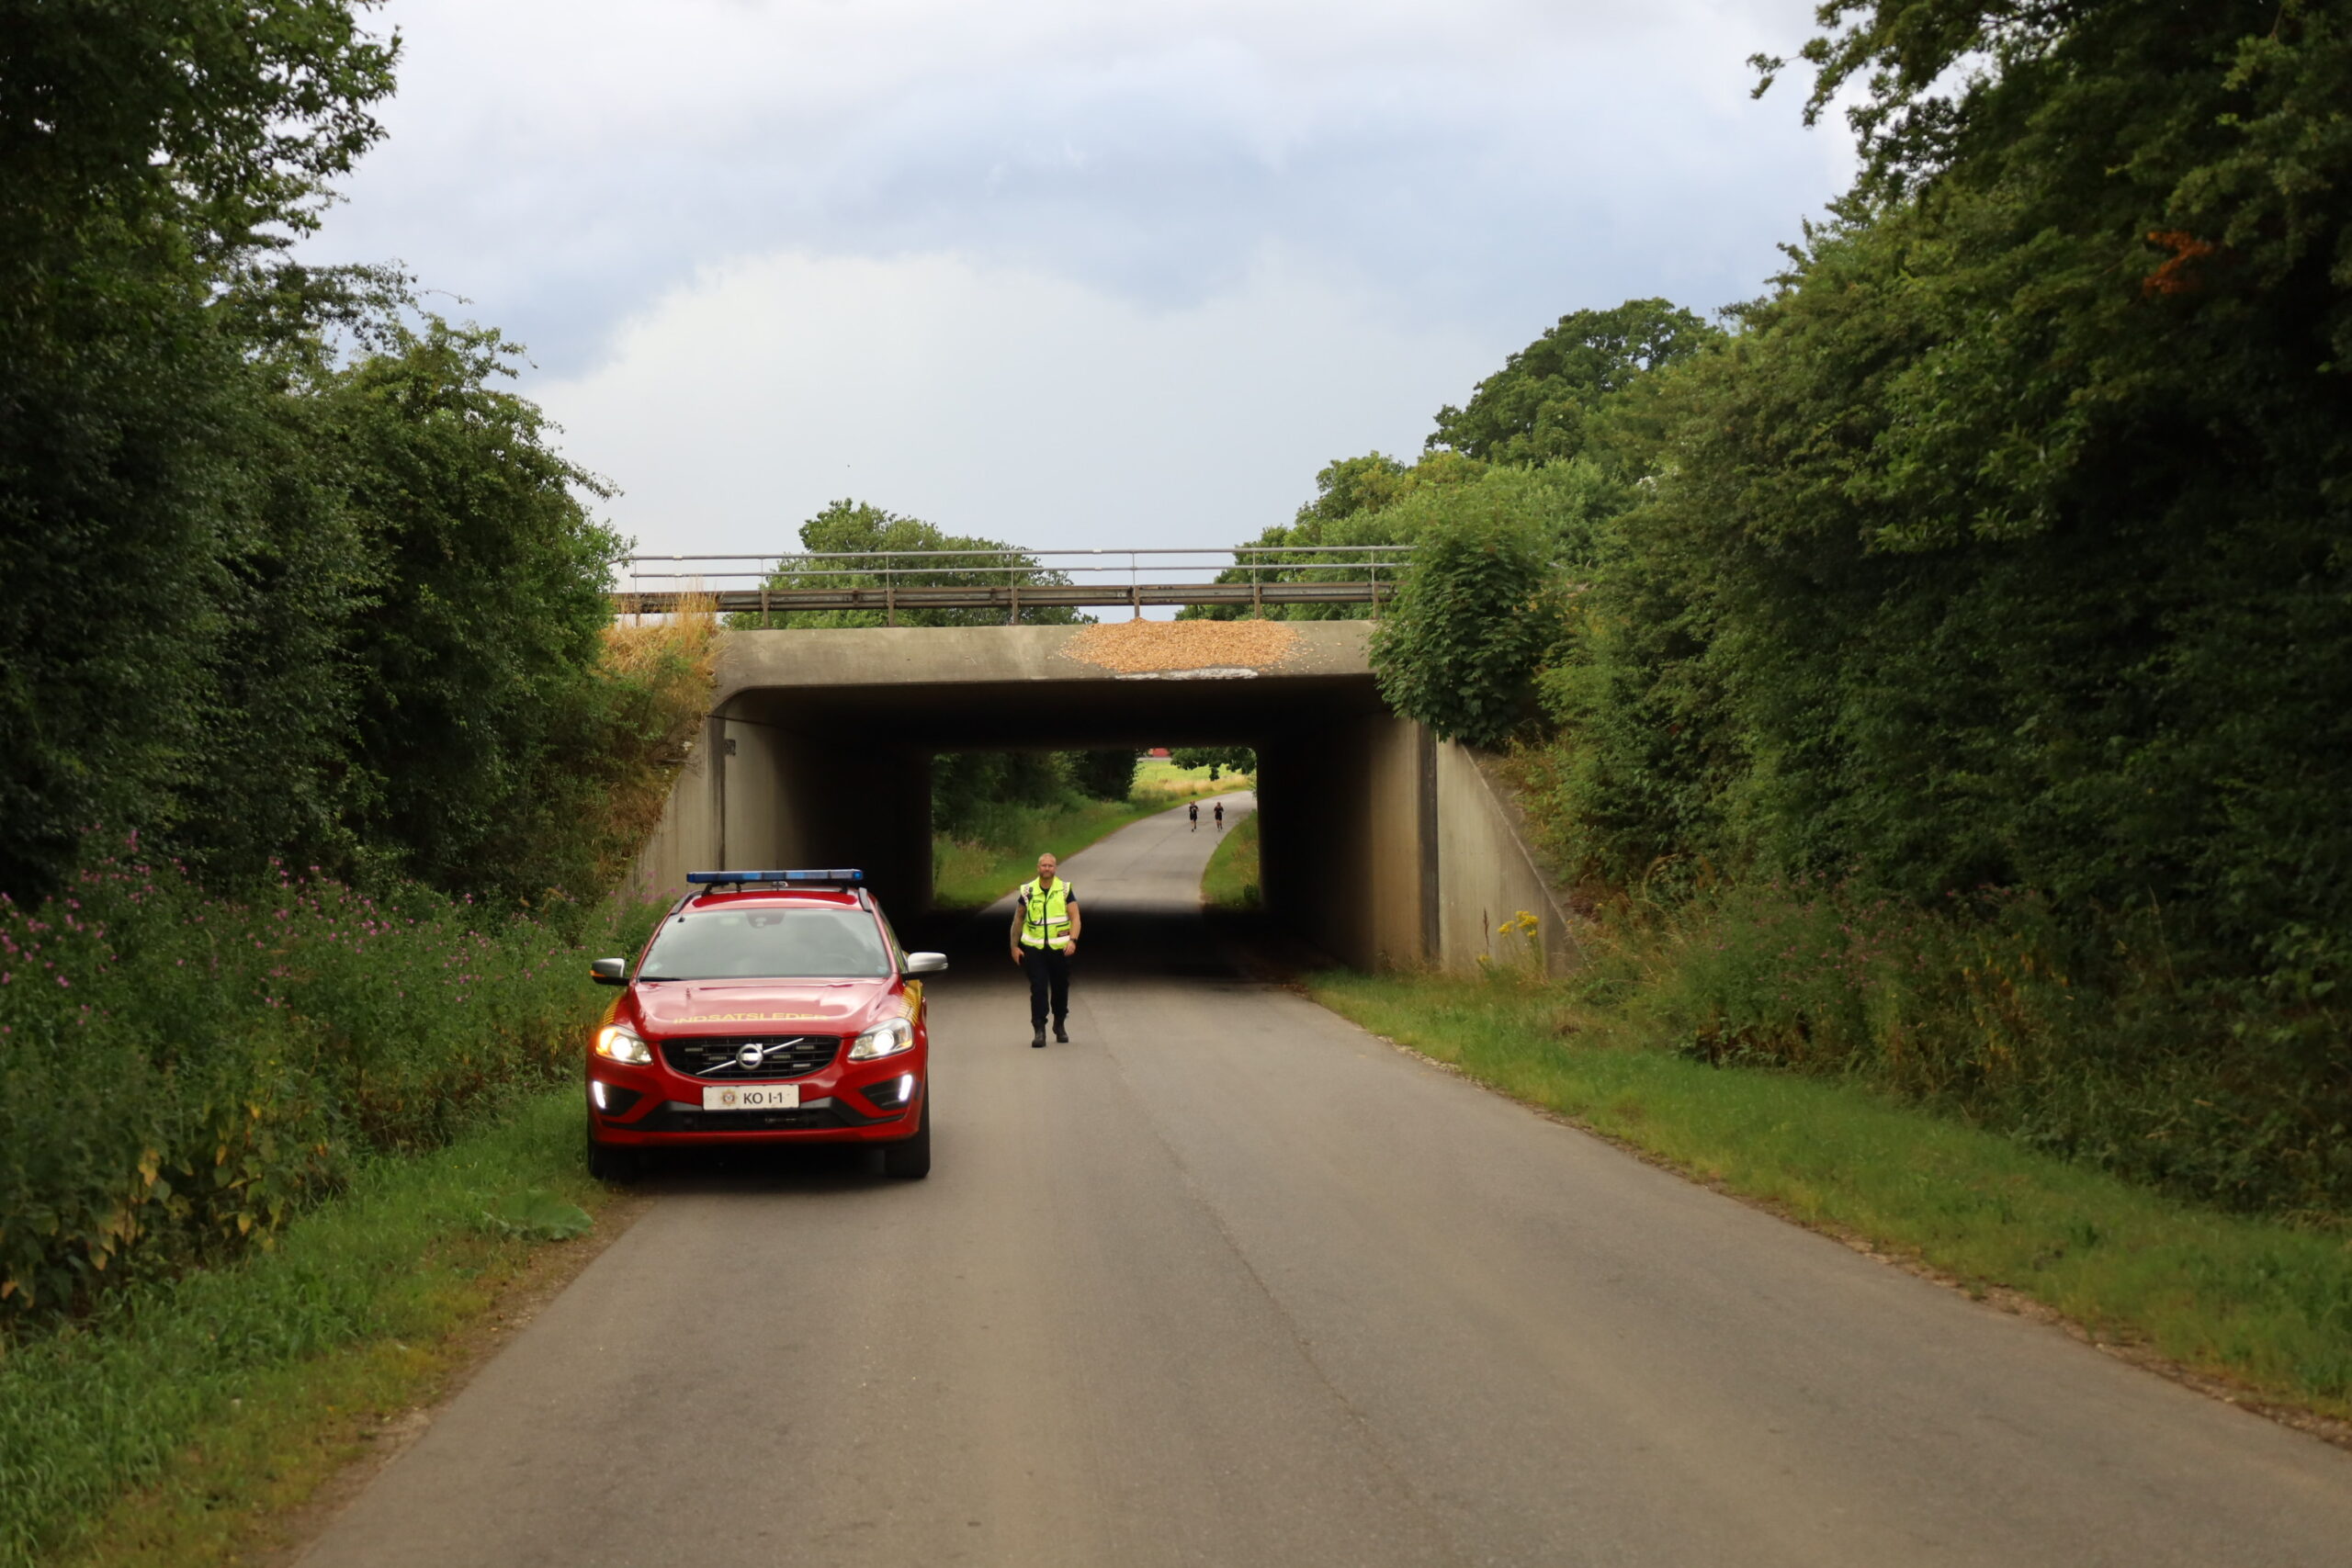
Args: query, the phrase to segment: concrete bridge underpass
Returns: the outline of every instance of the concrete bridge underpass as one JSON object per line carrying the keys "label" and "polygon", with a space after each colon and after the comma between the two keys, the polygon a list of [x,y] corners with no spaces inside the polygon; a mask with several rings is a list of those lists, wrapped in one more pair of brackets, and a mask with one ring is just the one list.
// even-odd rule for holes
{"label": "concrete bridge underpass", "polygon": [[[931,893],[930,758],[938,751],[1241,743],[1258,750],[1264,894],[1270,914],[1297,936],[1356,967],[1422,964],[1469,970],[1483,958],[1568,967],[1575,938],[1533,867],[1506,802],[1472,753],[1386,710],[1369,668],[1365,621],[889,628],[725,632],[711,715],[634,874],[634,891],[647,897],[672,896],[693,868],[853,864],[865,866],[886,907],[910,913],[928,907]],[[1255,626],[1256,658],[1236,663],[1227,654],[1236,624]],[[1522,910],[1537,917],[1529,937],[1497,932]]]}

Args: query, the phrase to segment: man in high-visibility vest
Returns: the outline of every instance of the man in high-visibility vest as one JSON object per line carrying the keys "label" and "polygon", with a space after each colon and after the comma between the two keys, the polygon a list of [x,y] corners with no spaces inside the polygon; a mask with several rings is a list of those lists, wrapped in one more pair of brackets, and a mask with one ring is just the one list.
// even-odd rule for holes
{"label": "man in high-visibility vest", "polygon": [[1012,961],[1025,968],[1030,988],[1034,1047],[1044,1048],[1049,1003],[1056,1041],[1068,1043],[1067,1021],[1070,958],[1074,953],[1080,932],[1081,919],[1078,900],[1070,884],[1057,877],[1057,858],[1048,852],[1038,858],[1038,875],[1017,889],[1010,931]]}

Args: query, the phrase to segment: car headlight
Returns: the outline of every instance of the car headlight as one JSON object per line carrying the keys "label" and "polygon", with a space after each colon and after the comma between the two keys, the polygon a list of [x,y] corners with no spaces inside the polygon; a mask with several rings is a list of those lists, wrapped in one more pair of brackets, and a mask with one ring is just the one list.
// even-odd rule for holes
{"label": "car headlight", "polygon": [[594,1043],[594,1053],[609,1059],[630,1065],[650,1065],[653,1059],[651,1049],[635,1032],[625,1025],[612,1024],[600,1029]]}
{"label": "car headlight", "polygon": [[849,1053],[849,1060],[863,1061],[884,1057],[910,1049],[915,1042],[912,1023],[903,1016],[887,1020],[857,1036]]}

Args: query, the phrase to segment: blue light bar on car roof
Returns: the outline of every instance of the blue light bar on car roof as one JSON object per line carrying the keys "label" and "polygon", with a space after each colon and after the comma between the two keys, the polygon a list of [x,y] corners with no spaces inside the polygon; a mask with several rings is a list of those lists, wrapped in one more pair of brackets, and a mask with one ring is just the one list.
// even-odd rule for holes
{"label": "blue light bar on car roof", "polygon": [[853,885],[863,884],[864,874],[861,869],[842,868],[830,870],[809,869],[697,872],[687,874],[686,882],[697,885],[776,883]]}

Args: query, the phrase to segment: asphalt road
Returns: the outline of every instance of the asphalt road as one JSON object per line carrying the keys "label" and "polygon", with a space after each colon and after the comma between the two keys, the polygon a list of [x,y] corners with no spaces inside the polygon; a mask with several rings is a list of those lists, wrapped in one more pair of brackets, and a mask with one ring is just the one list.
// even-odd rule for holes
{"label": "asphalt road", "polygon": [[896,1183],[840,1157],[673,1169],[651,1209],[525,1330],[333,1525],[305,1560],[311,1568],[713,1564],[1793,1564],[2312,1565],[2352,1564],[2352,1459],[1673,1178],[1387,1047],[1300,998],[1238,977],[1219,963],[1193,911],[1210,831],[1188,832],[1180,813],[1138,824],[1067,864],[1087,918],[1069,1045],[1029,1049],[1023,993],[991,920],[933,986],[937,1165],[927,1182]]}

